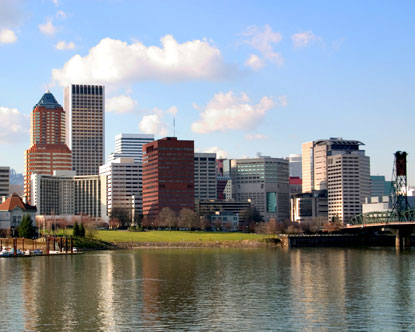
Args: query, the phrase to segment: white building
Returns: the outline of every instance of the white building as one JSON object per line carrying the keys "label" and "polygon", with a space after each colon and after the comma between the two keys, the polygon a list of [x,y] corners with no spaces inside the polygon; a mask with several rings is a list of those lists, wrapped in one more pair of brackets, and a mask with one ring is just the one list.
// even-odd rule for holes
{"label": "white building", "polygon": [[217,187],[216,164],[216,153],[194,153],[194,190],[195,200],[202,200],[217,199]]}
{"label": "white building", "polygon": [[102,194],[102,198],[106,201],[103,202],[106,207],[105,217],[111,217],[116,210],[121,210],[128,214],[129,218],[132,218],[132,214],[137,216],[142,214],[142,164],[134,162],[134,158],[118,158],[100,167],[100,175],[103,182],[102,187],[106,192]]}
{"label": "white building", "polygon": [[9,195],[10,185],[10,167],[0,166],[0,197],[7,196]]}
{"label": "white building", "polygon": [[104,151],[105,147],[104,143],[105,123],[105,88],[101,85],[88,85],[72,84],[64,89],[64,106],[66,119],[65,123],[66,143],[69,148],[72,152],[72,165],[77,175],[99,175],[99,166],[104,165]]}
{"label": "white building", "polygon": [[327,176],[328,198],[328,214],[329,220],[337,220],[346,223],[353,217],[362,213],[362,205],[370,194],[370,158],[364,155],[364,150],[357,151],[338,151],[334,154],[327,157]]}
{"label": "white building", "polygon": [[231,160],[231,166],[230,173],[232,180],[233,199],[237,201],[251,201],[255,207],[266,220],[273,218],[279,221],[289,220],[290,216],[289,177],[289,167],[288,160],[263,156],[259,158]]}
{"label": "white building", "polygon": [[0,206],[0,229],[4,229],[17,228],[19,225],[24,215],[29,215],[32,221],[32,225],[35,226],[36,207],[25,203],[23,201],[17,194],[13,194],[13,195],[5,200]]}
{"label": "white building", "polygon": [[54,175],[34,174],[31,177],[31,192],[32,204],[37,206],[39,214],[44,215],[86,215],[97,218],[102,217],[102,212],[106,210],[101,204],[101,180],[99,175],[80,176],[76,176],[74,171],[55,171]]}
{"label": "white building", "polygon": [[108,156],[108,161],[112,161],[116,159],[125,157],[134,158],[134,161],[137,162],[142,163],[142,146],[150,142],[154,141],[154,134],[126,134],[122,133],[115,136],[115,151]]}

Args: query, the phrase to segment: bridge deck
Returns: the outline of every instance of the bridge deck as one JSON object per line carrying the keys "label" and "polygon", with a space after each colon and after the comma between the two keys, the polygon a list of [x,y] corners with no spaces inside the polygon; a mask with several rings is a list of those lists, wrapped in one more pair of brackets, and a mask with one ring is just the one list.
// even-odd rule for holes
{"label": "bridge deck", "polygon": [[343,227],[345,229],[355,229],[373,227],[391,227],[410,226],[415,226],[415,221],[407,221],[403,222],[393,221],[391,222],[371,223],[362,224],[350,225],[350,224]]}

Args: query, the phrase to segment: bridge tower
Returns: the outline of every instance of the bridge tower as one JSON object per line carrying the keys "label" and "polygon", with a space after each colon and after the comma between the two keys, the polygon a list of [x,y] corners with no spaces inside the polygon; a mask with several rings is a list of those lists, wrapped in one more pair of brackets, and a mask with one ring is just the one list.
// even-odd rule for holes
{"label": "bridge tower", "polygon": [[408,153],[402,151],[398,151],[394,154],[395,156],[392,178],[390,199],[391,205],[391,218],[398,218],[399,221],[405,221],[403,212],[409,210],[409,205],[407,197],[407,189],[408,191],[407,182],[407,162],[406,158]]}

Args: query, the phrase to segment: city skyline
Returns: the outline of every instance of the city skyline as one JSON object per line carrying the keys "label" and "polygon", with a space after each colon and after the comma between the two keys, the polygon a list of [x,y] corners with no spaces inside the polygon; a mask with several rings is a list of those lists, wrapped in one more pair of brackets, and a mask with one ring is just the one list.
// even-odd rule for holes
{"label": "city skyline", "polygon": [[[415,5],[409,2],[401,4],[370,2],[353,6],[347,3],[316,2],[312,4],[301,2],[294,4],[267,2],[261,4],[232,2],[218,3],[214,6],[185,2],[144,4],[131,1],[78,2],[58,1],[0,2],[0,51],[2,89],[0,93],[0,163],[23,173],[25,149],[29,146],[30,113],[34,104],[48,87],[60,104],[64,105],[63,88],[70,84],[97,84],[106,86],[105,143],[105,159],[114,149],[114,136],[119,133],[154,133],[156,137],[173,136],[173,116],[176,123],[176,136],[180,139],[193,139],[198,152],[218,152],[228,158],[255,157],[257,152],[274,157],[286,157],[292,153],[300,153],[302,143],[332,137],[361,140],[367,155],[371,157],[371,175],[385,175],[388,180],[392,172],[393,154],[396,150],[408,151],[408,177],[410,185],[414,183],[415,159],[410,143],[413,97],[409,94],[413,87],[414,67],[411,60],[414,52],[411,15]],[[393,129],[391,122],[399,121],[398,129]],[[387,27],[381,23],[387,19]]]}

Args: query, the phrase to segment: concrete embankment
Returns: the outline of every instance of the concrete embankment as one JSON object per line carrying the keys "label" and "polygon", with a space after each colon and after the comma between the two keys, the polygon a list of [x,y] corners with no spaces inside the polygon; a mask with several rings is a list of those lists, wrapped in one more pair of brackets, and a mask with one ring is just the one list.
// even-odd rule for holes
{"label": "concrete embankment", "polygon": [[123,242],[111,243],[119,249],[127,249],[150,248],[257,248],[274,247],[278,247],[282,245],[280,240],[277,238],[268,238],[261,241],[255,240],[227,241],[203,241],[191,242],[187,241],[179,242]]}
{"label": "concrete embankment", "polygon": [[343,247],[366,246],[395,246],[395,237],[392,235],[370,235],[342,234],[318,234],[316,235],[281,235],[280,238],[283,247],[291,248],[302,247]]}

